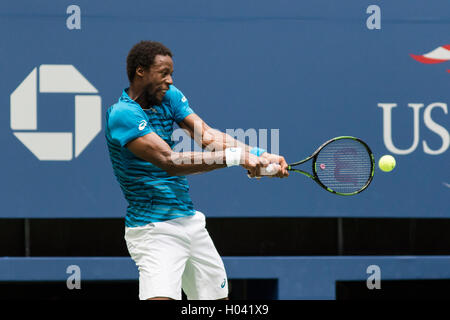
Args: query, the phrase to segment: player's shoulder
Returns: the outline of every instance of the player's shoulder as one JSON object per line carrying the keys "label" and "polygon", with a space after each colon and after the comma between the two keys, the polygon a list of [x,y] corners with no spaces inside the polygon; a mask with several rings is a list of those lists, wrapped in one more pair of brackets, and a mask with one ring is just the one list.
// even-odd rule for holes
{"label": "player's shoulder", "polygon": [[163,99],[163,102],[167,102],[171,104],[172,105],[180,102],[185,102],[188,100],[187,99],[182,92],[178,88],[173,85],[171,85],[170,84],[169,89],[166,93]]}
{"label": "player's shoulder", "polygon": [[170,84],[169,89],[166,93],[166,95],[171,96],[180,94],[181,92],[176,86],[172,85],[171,86]]}
{"label": "player's shoulder", "polygon": [[135,104],[129,103],[125,101],[118,101],[118,102],[109,107],[107,111],[107,125],[113,127],[123,124],[130,123],[134,123],[143,119],[146,119],[145,115],[141,107]]}
{"label": "player's shoulder", "polygon": [[119,116],[130,115],[138,113],[142,113],[142,108],[138,105],[134,103],[130,103],[126,101],[120,100],[119,101],[109,107],[107,112],[108,112],[109,117]]}

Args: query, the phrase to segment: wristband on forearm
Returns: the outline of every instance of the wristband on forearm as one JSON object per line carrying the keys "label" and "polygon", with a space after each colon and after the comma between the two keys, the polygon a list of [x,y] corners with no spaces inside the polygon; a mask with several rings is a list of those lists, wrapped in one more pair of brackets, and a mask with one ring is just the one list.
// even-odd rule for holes
{"label": "wristband on forearm", "polygon": [[266,152],[266,150],[261,148],[255,147],[254,147],[250,150],[250,154],[251,153],[257,156],[261,156],[262,154]]}
{"label": "wristband on forearm", "polygon": [[227,148],[225,149],[226,163],[228,167],[232,166],[236,166],[240,165],[241,156],[242,150],[241,148]]}

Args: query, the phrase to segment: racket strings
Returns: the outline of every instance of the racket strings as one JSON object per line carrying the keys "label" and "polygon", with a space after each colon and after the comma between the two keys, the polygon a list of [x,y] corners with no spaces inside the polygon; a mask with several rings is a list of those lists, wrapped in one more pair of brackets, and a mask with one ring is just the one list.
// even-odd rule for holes
{"label": "racket strings", "polygon": [[371,156],[363,144],[356,140],[350,139],[340,139],[332,142],[325,146],[316,156],[315,169],[315,173],[322,184],[336,192],[341,193],[353,193],[358,191],[365,187],[367,183],[371,178],[373,165]]}

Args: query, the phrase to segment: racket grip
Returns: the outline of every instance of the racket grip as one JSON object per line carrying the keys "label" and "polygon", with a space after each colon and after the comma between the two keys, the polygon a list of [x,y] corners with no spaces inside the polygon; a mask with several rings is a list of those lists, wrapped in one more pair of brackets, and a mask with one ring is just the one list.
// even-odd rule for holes
{"label": "racket grip", "polygon": [[271,163],[271,164],[264,168],[264,167],[260,169],[260,176],[271,176],[277,174],[280,169],[280,165],[279,165],[275,163]]}

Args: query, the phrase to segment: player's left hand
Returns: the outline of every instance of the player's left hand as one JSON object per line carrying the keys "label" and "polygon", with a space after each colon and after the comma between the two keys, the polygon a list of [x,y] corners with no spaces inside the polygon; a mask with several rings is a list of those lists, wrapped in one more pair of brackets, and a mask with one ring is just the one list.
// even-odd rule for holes
{"label": "player's left hand", "polygon": [[266,159],[271,163],[279,164],[280,168],[277,173],[272,176],[273,177],[285,178],[289,176],[288,165],[283,156],[275,155],[277,154],[272,154],[265,152],[260,156]]}

